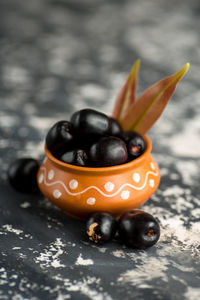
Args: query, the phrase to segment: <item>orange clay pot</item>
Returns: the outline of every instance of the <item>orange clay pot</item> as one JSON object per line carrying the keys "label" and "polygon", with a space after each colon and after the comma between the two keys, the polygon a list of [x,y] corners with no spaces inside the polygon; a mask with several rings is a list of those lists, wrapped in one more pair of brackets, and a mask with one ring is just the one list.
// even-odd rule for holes
{"label": "orange clay pot", "polygon": [[135,160],[125,164],[110,167],[92,168],[75,166],[60,161],[53,156],[45,146],[46,157],[38,172],[37,179],[40,190],[50,201],[62,209],[66,214],[79,219],[85,219],[95,212],[108,212],[117,217],[126,211],[137,208],[147,201],[152,194],[156,191],[160,181],[160,173],[157,165],[150,154],[152,146],[149,138],[145,136],[147,147],[144,154]]}

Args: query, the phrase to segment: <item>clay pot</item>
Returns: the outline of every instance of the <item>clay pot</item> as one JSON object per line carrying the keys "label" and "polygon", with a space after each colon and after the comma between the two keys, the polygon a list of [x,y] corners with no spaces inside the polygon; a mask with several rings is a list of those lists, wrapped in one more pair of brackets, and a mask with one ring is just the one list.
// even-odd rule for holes
{"label": "clay pot", "polygon": [[160,181],[160,173],[157,165],[151,155],[151,150],[152,146],[149,138],[145,136],[147,147],[143,155],[131,162],[117,166],[96,168],[81,167],[68,164],[60,161],[53,156],[45,146],[46,157],[39,170],[37,176],[38,185],[42,193],[53,203],[63,210],[67,214],[76,218],[82,219],[86,219],[93,213],[103,211],[108,212],[117,217],[126,211],[137,208],[147,201],[152,194],[156,191]]}

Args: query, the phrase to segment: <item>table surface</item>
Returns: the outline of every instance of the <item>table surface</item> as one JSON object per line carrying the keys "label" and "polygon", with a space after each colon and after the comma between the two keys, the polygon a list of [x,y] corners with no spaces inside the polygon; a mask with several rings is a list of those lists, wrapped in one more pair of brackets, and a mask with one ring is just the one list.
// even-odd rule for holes
{"label": "table surface", "polygon": [[[200,264],[199,260],[200,242],[200,159],[200,97],[199,86],[200,38],[199,34],[200,18],[200,3],[196,0],[161,1],[151,0],[100,1],[88,0],[37,0],[31,1],[13,0],[1,0],[0,5],[0,183],[1,190],[0,216],[0,299],[90,299],[94,300],[131,299],[186,299],[195,300],[200,298]],[[155,82],[177,71],[187,62],[191,63],[190,70],[178,87],[164,114],[148,134],[153,143],[153,156],[159,165],[162,178],[159,188],[142,209],[151,213],[161,222],[161,237],[157,244],[145,251],[138,251],[124,247],[116,241],[100,246],[89,244],[83,234],[84,224],[67,216],[43,197],[20,194],[13,190],[7,183],[7,170],[10,163],[17,158],[28,156],[42,160],[45,135],[52,124],[59,120],[68,119],[74,111],[88,107],[110,114],[117,94],[137,57],[141,59],[138,94]]]}

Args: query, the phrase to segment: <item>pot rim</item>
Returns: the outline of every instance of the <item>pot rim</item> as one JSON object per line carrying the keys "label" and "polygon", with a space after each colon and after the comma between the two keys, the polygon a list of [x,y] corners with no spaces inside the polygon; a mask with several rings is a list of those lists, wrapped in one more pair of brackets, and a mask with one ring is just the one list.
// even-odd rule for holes
{"label": "pot rim", "polygon": [[47,156],[55,165],[60,167],[63,169],[73,172],[85,173],[85,174],[89,173],[93,173],[96,175],[104,173],[106,174],[110,173],[121,172],[125,171],[127,169],[132,169],[139,165],[148,157],[151,152],[152,148],[152,143],[149,137],[145,135],[144,137],[147,146],[145,152],[139,157],[132,161],[120,165],[105,167],[83,167],[65,163],[59,160],[52,155],[45,144],[44,150]]}

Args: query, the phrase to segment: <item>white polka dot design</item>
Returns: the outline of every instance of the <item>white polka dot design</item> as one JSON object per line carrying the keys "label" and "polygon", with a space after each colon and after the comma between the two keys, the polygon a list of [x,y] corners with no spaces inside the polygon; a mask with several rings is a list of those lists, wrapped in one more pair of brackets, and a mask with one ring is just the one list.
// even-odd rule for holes
{"label": "white polka dot design", "polygon": [[39,179],[39,184],[41,184],[43,182],[44,178],[44,174],[40,174]]}
{"label": "white polka dot design", "polygon": [[153,188],[155,184],[155,180],[154,179],[150,179],[149,182],[150,187],[152,187]]}
{"label": "white polka dot design", "polygon": [[56,188],[53,192],[54,199],[55,197],[57,199],[61,197],[62,193],[57,189]]}
{"label": "white polka dot design", "polygon": [[69,183],[69,187],[73,190],[75,190],[78,186],[78,181],[74,179],[72,179]]}
{"label": "white polka dot design", "polygon": [[93,197],[91,197],[87,199],[87,204],[90,205],[94,205],[96,201],[97,200]]}
{"label": "white polka dot design", "polygon": [[112,192],[114,188],[114,184],[111,182],[107,182],[104,186],[105,190],[108,192]]}
{"label": "white polka dot design", "polygon": [[123,192],[122,190],[121,197],[123,200],[127,200],[129,198],[130,194],[130,192],[126,190],[124,190]]}
{"label": "white polka dot design", "polygon": [[154,163],[152,161],[150,164],[152,170],[155,170],[156,169]]}
{"label": "white polka dot design", "polygon": [[52,170],[51,169],[48,173],[48,179],[51,180],[54,178],[54,171]]}
{"label": "white polka dot design", "polygon": [[137,184],[139,182],[141,178],[139,173],[134,173],[132,179],[133,177],[133,179]]}

